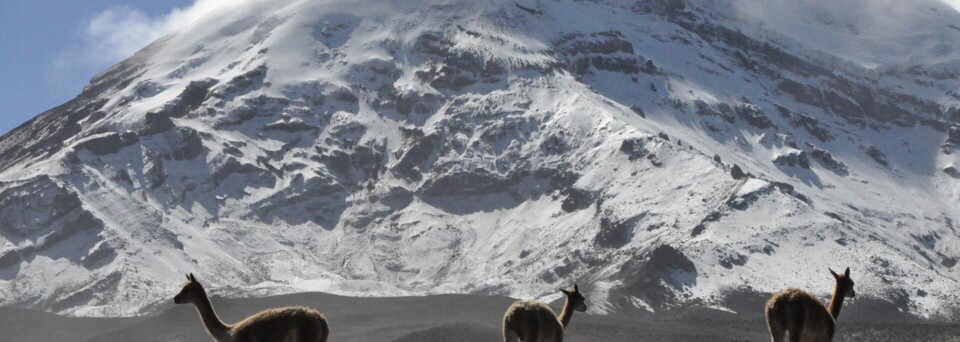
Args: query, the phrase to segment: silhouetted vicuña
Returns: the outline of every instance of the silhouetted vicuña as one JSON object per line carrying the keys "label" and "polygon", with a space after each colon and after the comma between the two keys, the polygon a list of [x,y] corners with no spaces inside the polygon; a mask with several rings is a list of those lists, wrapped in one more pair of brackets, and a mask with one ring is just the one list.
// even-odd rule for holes
{"label": "silhouetted vicu\u00f1a", "polygon": [[766,304],[766,319],[773,342],[785,341],[785,336],[789,333],[789,341],[794,342],[802,341],[819,342],[827,342],[832,341],[835,329],[835,324],[845,298],[851,298],[855,297],[854,283],[850,277],[850,271],[848,267],[842,276],[830,270],[836,281],[834,292],[829,307],[825,307],[819,299],[809,293],[796,289],[788,289],[775,294]]}
{"label": "silhouetted vicu\u00f1a", "polygon": [[196,279],[192,274],[187,274],[188,281],[183,285],[181,292],[174,297],[175,304],[193,304],[198,311],[205,327],[213,338],[219,342],[287,341],[294,342],[325,342],[329,334],[327,322],[324,316],[316,310],[304,307],[291,307],[268,309],[247,318],[232,325],[223,323],[215,312],[203,286]]}
{"label": "silhouetted vicu\u00f1a", "polygon": [[574,311],[585,312],[587,308],[584,297],[580,292],[576,284],[571,290],[560,289],[566,296],[566,301],[561,313],[558,317],[550,307],[543,303],[535,301],[518,301],[511,305],[506,312],[503,323],[503,337],[505,342],[513,342],[517,341],[534,342],[546,341],[551,342],[559,342],[563,340],[564,329],[569,323]]}

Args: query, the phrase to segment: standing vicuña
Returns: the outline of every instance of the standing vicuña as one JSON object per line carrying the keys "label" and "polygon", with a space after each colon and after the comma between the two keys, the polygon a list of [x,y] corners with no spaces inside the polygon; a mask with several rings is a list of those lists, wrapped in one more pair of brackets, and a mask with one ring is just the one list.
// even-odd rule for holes
{"label": "standing vicu\u00f1a", "polygon": [[584,296],[579,291],[578,286],[574,285],[572,289],[568,290],[560,289],[566,296],[566,302],[560,315],[556,316],[553,310],[545,304],[535,301],[517,301],[509,307],[504,317],[503,326],[503,336],[505,342],[521,341],[528,342],[538,342],[542,341],[555,342],[562,342],[564,329],[569,323],[574,311],[583,312],[587,309]]}
{"label": "standing vicu\u00f1a", "polygon": [[784,341],[785,334],[789,333],[791,342],[807,341],[816,342],[828,342],[833,340],[836,319],[839,315],[844,299],[855,297],[854,283],[850,276],[850,271],[848,267],[842,276],[830,270],[836,281],[834,292],[828,309],[822,302],[813,295],[797,289],[787,289],[776,294],[766,303],[766,319],[770,333],[774,342]]}
{"label": "standing vicu\u00f1a", "polygon": [[325,317],[319,312],[310,308],[300,307],[292,307],[269,309],[251,316],[235,324],[229,325],[222,322],[217,316],[203,287],[195,278],[193,274],[189,274],[187,283],[183,285],[182,290],[174,298],[175,304],[191,303],[195,305],[206,328],[211,336],[218,342],[288,341],[297,342],[325,342],[329,334],[328,326]]}

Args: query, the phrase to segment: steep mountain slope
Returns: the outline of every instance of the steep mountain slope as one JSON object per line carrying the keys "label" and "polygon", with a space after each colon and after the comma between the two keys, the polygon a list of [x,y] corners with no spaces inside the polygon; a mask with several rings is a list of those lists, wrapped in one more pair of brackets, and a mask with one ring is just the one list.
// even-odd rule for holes
{"label": "steep mountain slope", "polygon": [[[796,18],[821,18],[827,1],[771,2],[767,12],[750,12],[750,2],[622,1],[371,1],[239,1],[152,45],[95,78],[77,99],[42,115],[0,139],[0,305],[28,307],[79,315],[143,314],[170,296],[185,271],[200,273],[221,294],[240,296],[308,291],[369,296],[439,293],[484,293],[526,297],[553,296],[556,287],[577,280],[600,312],[696,305],[730,309],[734,300],[791,286],[827,293],[832,286],[827,267],[852,268],[862,302],[930,317],[956,315],[959,269],[957,142],[958,63],[950,57],[960,32],[949,27],[960,15],[936,1],[915,1],[911,13],[924,23],[891,35],[845,15],[808,23],[771,20],[770,13],[798,12]],[[829,42],[859,37],[849,50]],[[852,31],[832,36],[809,32],[834,32],[840,26]],[[911,50],[911,58],[884,56]]]}

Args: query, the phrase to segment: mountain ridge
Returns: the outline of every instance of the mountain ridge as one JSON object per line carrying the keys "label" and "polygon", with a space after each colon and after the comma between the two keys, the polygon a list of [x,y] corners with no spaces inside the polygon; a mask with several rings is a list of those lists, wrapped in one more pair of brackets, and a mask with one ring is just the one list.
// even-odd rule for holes
{"label": "mountain ridge", "polygon": [[[76,315],[137,315],[168,296],[165,288],[183,272],[204,274],[218,290],[238,296],[313,291],[369,296],[453,293],[475,293],[551,299],[556,286],[574,281],[585,283],[600,312],[694,305],[729,309],[731,292],[769,293],[786,286],[828,290],[827,267],[851,266],[860,294],[888,303],[889,308],[927,317],[954,317],[960,237],[954,228],[957,179],[949,171],[955,164],[957,71],[938,55],[913,66],[847,55],[824,58],[829,63],[803,56],[829,56],[802,37],[776,45],[738,30],[723,3],[671,1],[385,3],[360,9],[343,2],[247,2],[218,11],[184,31],[170,35],[96,77],[78,98],[42,115],[0,138],[0,218],[0,305],[26,307]],[[956,12],[928,14],[939,22]],[[731,177],[734,165],[750,176]]]}

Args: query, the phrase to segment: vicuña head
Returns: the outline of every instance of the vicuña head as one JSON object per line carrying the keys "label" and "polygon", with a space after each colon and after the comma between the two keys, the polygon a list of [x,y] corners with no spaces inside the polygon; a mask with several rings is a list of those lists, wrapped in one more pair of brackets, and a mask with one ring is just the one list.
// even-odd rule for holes
{"label": "vicu\u00f1a head", "polygon": [[828,269],[835,279],[835,285],[833,295],[829,307],[825,307],[819,299],[809,293],[796,289],[788,289],[775,294],[766,304],[766,318],[772,341],[777,342],[784,341],[788,333],[791,341],[800,341],[827,342],[832,341],[835,330],[835,325],[845,298],[855,298],[854,282],[850,276],[850,271],[848,267],[842,275]]}
{"label": "vicu\u00f1a head", "polygon": [[174,298],[174,304],[193,304],[198,311],[205,327],[210,335],[218,342],[264,341],[324,342],[330,334],[326,320],[322,314],[315,310],[303,307],[288,307],[265,310],[232,325],[223,323],[217,315],[202,285],[192,273],[187,275],[187,281],[182,287],[180,291]]}
{"label": "vicu\u00f1a head", "polygon": [[585,298],[581,293],[576,283],[573,288],[569,289],[558,289],[564,294],[565,294],[568,302],[573,309],[574,310],[580,312],[585,312],[587,309]]}
{"label": "vicu\u00f1a head", "polygon": [[574,311],[585,312],[587,307],[585,298],[579,290],[578,285],[568,289],[559,289],[565,296],[565,304],[560,315],[556,316],[551,308],[545,304],[535,301],[517,301],[510,306],[505,314],[503,324],[503,337],[505,342],[522,341],[532,341],[536,342],[543,341],[559,342],[563,340],[564,328],[569,324]]}
{"label": "vicu\u00f1a head", "polygon": [[195,304],[202,298],[206,298],[206,293],[202,285],[197,281],[192,273],[187,274],[187,282],[182,286],[181,290],[174,298],[174,304]]}
{"label": "vicu\u00f1a head", "polygon": [[833,276],[836,282],[836,291],[843,294],[843,297],[848,298],[855,298],[854,281],[850,277],[850,271],[849,266],[842,275],[838,274],[831,269],[827,268]]}

